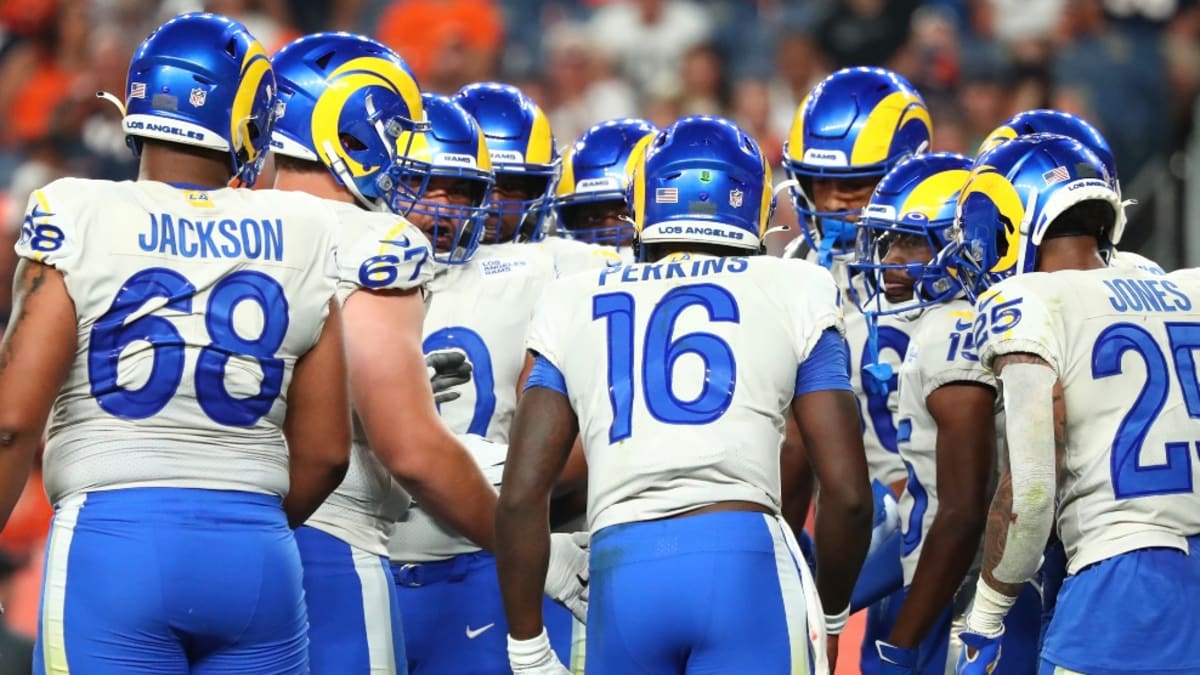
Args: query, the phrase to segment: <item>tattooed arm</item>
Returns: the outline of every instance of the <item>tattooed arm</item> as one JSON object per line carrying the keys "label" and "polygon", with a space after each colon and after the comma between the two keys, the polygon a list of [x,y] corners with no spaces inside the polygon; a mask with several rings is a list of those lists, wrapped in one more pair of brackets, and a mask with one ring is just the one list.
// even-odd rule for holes
{"label": "tattooed arm", "polygon": [[22,258],[15,272],[12,316],[0,346],[0,530],[4,527],[23,489],[40,442],[47,417],[74,360],[77,342],[75,309],[60,272],[51,267]]}
{"label": "tattooed arm", "polygon": [[1006,415],[1006,436],[1010,461],[1001,478],[990,508],[985,538],[982,576],[977,586],[976,603],[967,622],[969,630],[987,636],[1001,633],[1004,617],[1020,592],[1023,584],[1035,574],[1053,524],[1056,458],[1062,451],[1065,441],[1065,408],[1062,402],[1062,389],[1052,368],[1040,357],[1025,352],[999,356],[992,365],[1003,385]]}

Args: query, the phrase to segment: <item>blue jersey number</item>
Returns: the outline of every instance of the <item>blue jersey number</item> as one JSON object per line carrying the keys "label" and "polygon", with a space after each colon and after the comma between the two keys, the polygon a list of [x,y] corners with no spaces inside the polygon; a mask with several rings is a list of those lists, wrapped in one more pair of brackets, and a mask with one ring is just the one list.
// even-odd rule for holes
{"label": "blue jersey number", "polygon": [[[1166,463],[1158,465],[1145,466],[1141,464],[1140,455],[1147,434],[1165,405],[1172,382],[1171,370],[1161,348],[1151,333],[1139,325],[1123,323],[1110,326],[1101,333],[1094,344],[1092,358],[1092,377],[1098,379],[1120,374],[1125,353],[1131,351],[1140,356],[1146,368],[1146,380],[1132,407],[1123,419],[1114,438],[1110,463],[1111,477],[1115,498],[1122,499],[1189,492],[1193,490],[1190,454],[1193,444],[1200,452],[1200,441],[1184,440],[1165,443]],[[1200,348],[1200,323],[1166,323],[1175,378],[1179,381],[1188,415],[1192,419],[1200,418],[1200,384],[1198,380],[1194,352]]]}
{"label": "blue jersey number", "polygon": [[907,556],[917,549],[923,537],[923,521],[928,505],[928,493],[919,480],[911,463],[903,461],[907,472],[907,481],[905,489],[912,498],[912,506],[908,520],[903,530],[902,541],[902,555]]}
{"label": "blue jersey number", "polygon": [[[211,290],[206,311],[206,327],[211,343],[201,349],[196,365],[195,384],[198,403],[210,419],[226,426],[251,426],[265,415],[281,392],[285,363],[274,355],[282,344],[289,325],[288,303],[279,282],[257,271],[240,271],[222,278]],[[185,343],[177,327],[167,318],[148,313],[130,320],[149,301],[162,298],[165,309],[190,314],[196,289],[184,276],[170,269],[152,268],[136,273],[125,282],[107,312],[93,325],[87,362],[92,395],[105,412],[124,419],[143,419],[159,413],[176,393],[184,373]],[[224,385],[225,368],[231,357],[248,356],[256,359],[263,373],[259,393],[245,399],[231,396]],[[127,388],[118,383],[119,362],[123,351],[138,340],[151,344],[153,363],[148,379],[139,388]],[[256,305],[264,318],[260,335],[252,337],[239,335],[234,326],[234,311],[245,301]]]}
{"label": "blue jersey number", "polygon": [[[643,342],[642,385],[647,409],[655,419],[668,424],[703,425],[714,421],[723,415],[732,401],[736,379],[736,366],[732,349],[725,340],[711,333],[696,332],[673,338],[675,324],[681,313],[689,307],[700,306],[706,310],[710,321],[738,323],[741,316],[735,299],[726,288],[710,284],[698,284],[675,288],[666,293],[650,314]],[[605,319],[609,346],[607,378],[614,419],[609,432],[610,443],[615,443],[632,435],[635,299],[627,293],[610,293],[593,298],[593,320]],[[672,377],[677,360],[687,354],[699,357],[704,363],[706,374],[701,391],[692,399],[680,399],[674,390]]]}
{"label": "blue jersey number", "polygon": [[479,334],[465,327],[455,326],[440,329],[430,334],[423,342],[422,349],[426,353],[444,349],[456,348],[464,351],[472,365],[471,376],[475,386],[476,397],[474,411],[469,427],[468,433],[486,437],[488,428],[495,412],[496,402],[493,365],[487,345]]}
{"label": "blue jersey number", "polygon": [[[893,454],[898,452],[895,423],[888,403],[889,395],[897,390],[899,378],[898,372],[892,372],[888,379],[877,386],[867,386],[875,375],[867,370],[870,365],[869,345],[864,344],[860,362],[861,366],[860,381],[867,398],[867,408],[876,435],[882,447]],[[904,359],[909,342],[909,336],[899,329],[889,326],[879,326],[877,330],[878,340],[877,347],[881,363],[883,353],[888,350],[895,352],[900,359]]]}

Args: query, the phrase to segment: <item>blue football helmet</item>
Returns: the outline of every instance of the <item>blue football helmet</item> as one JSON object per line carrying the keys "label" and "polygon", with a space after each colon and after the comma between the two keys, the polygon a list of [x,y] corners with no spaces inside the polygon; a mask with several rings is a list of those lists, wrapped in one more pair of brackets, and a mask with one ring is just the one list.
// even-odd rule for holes
{"label": "blue football helmet", "polygon": [[856,67],[837,71],[818,84],[798,107],[783,153],[793,206],[798,214],[801,232],[808,246],[819,253],[819,262],[828,268],[834,255],[850,255],[855,239],[855,229],[851,221],[859,214],[859,209],[823,210],[814,202],[813,179],[878,179],[902,159],[924,151],[931,139],[932,125],[929,113],[920,94],[901,76],[881,68]]}
{"label": "blue football helmet", "polygon": [[407,184],[428,186],[421,198],[403,207],[411,222],[422,230],[434,245],[434,260],[444,264],[465,264],[471,260],[481,243],[488,202],[494,182],[489,152],[482,132],[472,116],[450,97],[424,93],[422,100],[430,126],[429,131],[413,134],[409,144],[402,133],[401,146],[408,148],[398,180]]}
{"label": "blue football helmet", "polygon": [[635,243],[639,259],[645,259],[647,244],[682,242],[712,244],[743,249],[759,254],[774,205],[770,168],[757,143],[734,123],[726,119],[710,116],[689,116],[679,120],[653,137],[640,153],[635,151],[627,195],[635,230]]}
{"label": "blue football helmet", "polygon": [[[631,245],[634,233],[632,223],[627,219],[628,209],[625,201],[629,170],[636,151],[643,150],[659,130],[645,119],[623,118],[600,123],[587,130],[563,156],[562,167],[554,192],[553,205],[556,225],[562,235],[585,242],[616,246]],[[588,210],[581,207],[597,204],[615,206],[624,219],[617,225],[607,226],[604,219],[597,223],[584,222]]]}
{"label": "blue football helmet", "polygon": [[558,154],[548,118],[541,108],[515,86],[500,83],[486,82],[468,85],[460,90],[455,97],[456,101],[476,119],[486,138],[497,183],[490,208],[492,212],[487,221],[486,243],[500,243],[510,241],[538,241],[544,237],[550,204],[550,188],[557,169]]}
{"label": "blue football helmet", "polygon": [[136,156],[141,152],[141,139],[152,139],[228,153],[232,183],[250,187],[256,182],[266,155],[277,106],[275,78],[266,51],[241,23],[209,12],[177,15],[158,28],[140,45],[130,62],[122,113],[126,141]]}
{"label": "blue football helmet", "polygon": [[[1115,159],[1110,146],[1099,130],[1081,117],[1061,111],[1046,109],[1036,109],[1016,114],[989,134],[981,144],[977,156],[1010,139],[1036,133],[1048,133],[1059,134],[1077,140],[1094,153],[1107,169],[1117,186],[1118,194],[1122,194]],[[1126,223],[1123,205],[1117,223],[1112,235],[1112,242],[1115,246],[1120,243]]]}
{"label": "blue football helmet", "polygon": [[381,210],[395,207],[403,190],[406,204],[418,200],[424,185],[409,185],[396,179],[404,168],[407,147],[398,147],[402,136],[408,144],[428,129],[419,88],[408,66],[396,53],[374,40],[348,33],[320,33],[299,38],[282,49],[272,60],[278,82],[282,111],[271,138],[274,153],[324,164],[341,184],[366,208]]}
{"label": "blue football helmet", "polygon": [[1083,201],[1096,200],[1112,206],[1112,220],[1100,224],[1098,247],[1101,252],[1110,251],[1120,202],[1115,183],[1104,164],[1094,153],[1077,140],[1056,134],[1032,134],[1005,142],[977,158],[958,200],[954,236],[948,250],[959,281],[971,301],[990,286],[1014,274],[1029,273],[1036,269],[1037,251],[1055,220],[1071,207]]}
{"label": "blue football helmet", "polygon": [[[970,173],[972,161],[963,155],[951,153],[934,153],[914,156],[900,162],[880,180],[859,221],[854,271],[864,272],[866,297],[854,296],[861,310],[878,315],[902,312],[952,299],[960,293],[957,282],[948,272],[943,258],[937,256],[950,242],[958,196]],[[912,301],[889,303],[886,297],[887,275],[902,272],[914,280]],[[897,243],[928,247],[930,259],[920,262],[902,263],[889,260],[889,253]]]}

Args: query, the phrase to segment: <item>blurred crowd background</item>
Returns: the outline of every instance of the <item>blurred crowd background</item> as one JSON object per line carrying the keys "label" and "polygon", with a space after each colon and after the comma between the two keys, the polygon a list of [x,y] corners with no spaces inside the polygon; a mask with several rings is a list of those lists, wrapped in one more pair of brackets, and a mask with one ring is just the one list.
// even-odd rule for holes
{"label": "blurred crowd background", "polygon": [[[933,149],[973,154],[983,137],[1011,114],[1030,108],[1052,107],[1079,114],[1099,127],[1114,147],[1125,196],[1136,200],[1123,246],[1158,260],[1166,269],[1200,265],[1200,57],[1200,0],[211,0],[0,0],[0,320],[8,317],[14,241],[29,192],[61,175],[130,180],[137,166],[125,145],[116,108],[94,96],[100,89],[122,95],[131,51],[161,22],[179,12],[206,9],[242,20],[271,52],[304,33],[345,29],[372,36],[395,48],[412,65],[424,90],[450,94],[469,82],[497,79],[519,85],[549,113],[561,150],[593,123],[618,116],[642,116],[663,127],[683,114],[721,114],[736,121],[758,139],[777,167],[796,107],[812,86],[834,69],[854,65],[883,65],[904,74],[925,96],[934,121]],[[0,541],[0,598],[8,609],[0,630],[0,675],[14,650],[8,642],[35,632],[40,554],[50,512],[36,480]],[[780,201],[778,225],[794,220],[785,199]]]}

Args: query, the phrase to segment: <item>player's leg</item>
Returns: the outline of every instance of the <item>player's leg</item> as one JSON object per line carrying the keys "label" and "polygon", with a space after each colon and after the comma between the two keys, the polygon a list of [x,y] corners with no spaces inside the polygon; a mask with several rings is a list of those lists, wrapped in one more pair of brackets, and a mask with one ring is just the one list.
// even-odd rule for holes
{"label": "player's leg", "polygon": [[481,675],[510,673],[507,652],[507,626],[504,616],[494,557],[483,552],[460,555],[445,561],[392,565],[401,614],[406,617],[406,625],[415,628],[406,633],[406,647],[409,653],[410,675],[448,675],[466,673]]}
{"label": "player's leg", "polygon": [[591,547],[591,600],[587,628],[587,673],[630,672],[649,673],[710,672],[715,673],[810,672],[812,661],[798,559],[786,546],[779,521],[756,512],[720,512],[664,520],[611,526],[593,535]]}
{"label": "player's leg", "polygon": [[1078,671],[1200,672],[1200,614],[1189,599],[1200,596],[1200,537],[1190,537],[1188,553],[1166,548],[1141,549],[1116,556],[1087,567],[1065,580],[1057,601],[1054,617],[1046,634],[1042,655],[1041,673],[1052,667]]}
{"label": "player's leg", "polygon": [[[163,585],[173,631],[182,638],[193,674],[249,675],[260,673],[300,674],[310,672],[309,658],[308,617],[305,606],[302,569],[296,541],[276,496],[223,492],[219,502],[208,509],[205,525],[192,527],[186,521],[177,531],[182,542],[172,548],[173,565],[165,569],[183,572],[164,576]],[[167,532],[159,532],[158,537],[170,537]]]}
{"label": "player's leg", "polygon": [[74,672],[188,673],[188,665],[182,645],[172,634],[165,614],[153,532],[137,522],[137,499],[125,506],[116,491],[95,499],[87,495],[69,498],[57,506],[46,548],[39,629],[34,655],[33,672],[54,674]]}
{"label": "player's leg", "polygon": [[357,548],[317,528],[302,526],[296,530],[296,539],[303,566],[305,598],[309,617],[309,653],[313,673],[389,673],[404,672],[404,646],[399,628],[392,618],[400,614],[395,606],[390,571],[383,557]]}
{"label": "player's leg", "polygon": [[701,641],[691,649],[685,672],[691,675],[715,675],[734,672],[746,674],[809,673],[814,671],[815,663],[806,608],[799,553],[790,548],[782,529],[782,520],[758,513],[732,512],[711,515],[723,517],[731,527],[735,519],[741,521],[739,539],[730,549],[712,555],[708,605],[710,616]]}

